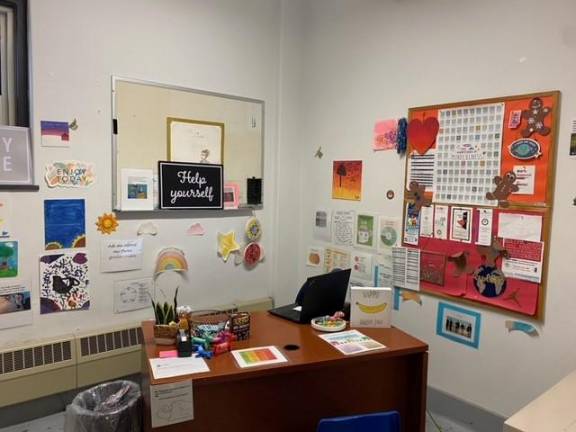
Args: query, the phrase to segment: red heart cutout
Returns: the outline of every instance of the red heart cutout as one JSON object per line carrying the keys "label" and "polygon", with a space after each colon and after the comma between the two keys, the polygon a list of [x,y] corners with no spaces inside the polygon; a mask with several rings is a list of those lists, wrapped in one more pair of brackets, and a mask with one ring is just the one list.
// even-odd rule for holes
{"label": "red heart cutout", "polygon": [[434,117],[429,117],[425,119],[424,123],[418,119],[411,120],[407,128],[407,136],[409,141],[410,147],[421,155],[423,155],[431,148],[435,141],[439,130],[439,125],[438,120]]}

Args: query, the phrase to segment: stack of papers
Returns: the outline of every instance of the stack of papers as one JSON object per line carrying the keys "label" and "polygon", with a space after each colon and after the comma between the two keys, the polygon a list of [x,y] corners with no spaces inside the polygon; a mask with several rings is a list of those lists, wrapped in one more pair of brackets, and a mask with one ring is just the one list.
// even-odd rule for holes
{"label": "stack of papers", "polygon": [[185,358],[157,358],[149,360],[153,375],[155,379],[160,379],[192,374],[205,372],[209,372],[209,368],[204,359],[202,358],[189,357]]}
{"label": "stack of papers", "polygon": [[355,330],[350,330],[331,334],[321,335],[318,336],[346,355],[355,354],[380,349],[386,348],[386,346]]}

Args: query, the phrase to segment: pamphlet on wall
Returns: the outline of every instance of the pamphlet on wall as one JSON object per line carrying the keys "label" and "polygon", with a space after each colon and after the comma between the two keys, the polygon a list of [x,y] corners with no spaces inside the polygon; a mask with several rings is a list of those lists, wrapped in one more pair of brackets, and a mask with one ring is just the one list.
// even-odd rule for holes
{"label": "pamphlet on wall", "polygon": [[390,328],[392,302],[392,289],[385,287],[363,287],[351,286],[351,314],[350,325],[353,327],[381,327]]}
{"label": "pamphlet on wall", "polygon": [[380,349],[386,348],[386,346],[372,339],[356,330],[351,330],[347,331],[339,332],[331,334],[319,335],[318,336],[346,355],[355,354]]}

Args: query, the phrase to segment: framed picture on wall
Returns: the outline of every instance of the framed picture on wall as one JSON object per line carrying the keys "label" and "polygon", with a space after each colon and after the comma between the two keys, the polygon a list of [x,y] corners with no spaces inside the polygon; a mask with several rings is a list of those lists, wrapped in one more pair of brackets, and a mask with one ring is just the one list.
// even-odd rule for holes
{"label": "framed picture on wall", "polygon": [[240,188],[238,184],[234,182],[226,182],[224,185],[224,209],[236,209],[239,207],[240,193]]}
{"label": "framed picture on wall", "polygon": [[481,318],[481,313],[439,301],[438,308],[436,332],[438,335],[459,343],[470,346],[477,349],[479,345]]}
{"label": "framed picture on wall", "polygon": [[167,152],[169,161],[174,161],[190,163],[222,164],[223,160],[224,134],[224,123],[187,119],[167,117],[167,139],[168,147]]}

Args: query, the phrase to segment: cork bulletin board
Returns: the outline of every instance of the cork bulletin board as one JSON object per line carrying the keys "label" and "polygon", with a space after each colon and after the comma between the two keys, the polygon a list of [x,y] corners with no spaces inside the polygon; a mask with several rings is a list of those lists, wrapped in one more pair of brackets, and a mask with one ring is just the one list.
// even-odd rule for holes
{"label": "cork bulletin board", "polygon": [[420,291],[427,293],[541,319],[543,315],[553,197],[560,92],[548,92],[413,108],[409,110],[408,142],[406,164],[406,189],[404,195],[403,247],[419,252]]}

